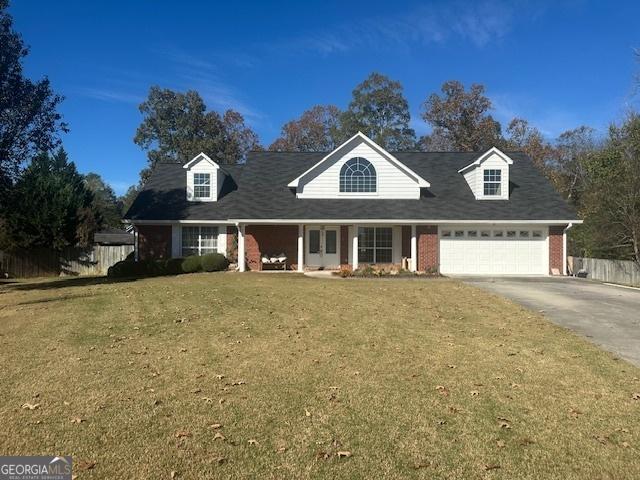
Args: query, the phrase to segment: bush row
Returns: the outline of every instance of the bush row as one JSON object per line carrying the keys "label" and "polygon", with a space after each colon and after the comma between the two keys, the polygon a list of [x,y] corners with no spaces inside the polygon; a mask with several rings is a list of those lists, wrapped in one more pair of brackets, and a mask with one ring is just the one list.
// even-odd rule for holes
{"label": "bush row", "polygon": [[203,271],[209,272],[226,270],[229,264],[229,262],[226,257],[218,253],[212,253],[201,256],[191,256],[184,258],[175,258],[163,260],[155,260],[133,261],[128,259],[115,264],[108,269],[108,277],[116,278],[131,277],[148,277],[170,275],[176,275],[184,273],[191,273]]}

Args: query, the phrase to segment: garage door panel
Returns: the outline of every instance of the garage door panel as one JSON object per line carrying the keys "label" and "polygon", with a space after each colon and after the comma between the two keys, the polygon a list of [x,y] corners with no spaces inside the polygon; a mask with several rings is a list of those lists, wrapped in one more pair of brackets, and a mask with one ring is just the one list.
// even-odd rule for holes
{"label": "garage door panel", "polygon": [[[546,232],[539,228],[525,227],[515,228],[511,226],[507,228],[492,227],[489,237],[485,229],[484,237],[476,226],[463,227],[457,226],[453,227],[440,227],[440,271],[445,274],[546,274],[548,262]],[[465,232],[462,237],[456,236],[456,232]]]}

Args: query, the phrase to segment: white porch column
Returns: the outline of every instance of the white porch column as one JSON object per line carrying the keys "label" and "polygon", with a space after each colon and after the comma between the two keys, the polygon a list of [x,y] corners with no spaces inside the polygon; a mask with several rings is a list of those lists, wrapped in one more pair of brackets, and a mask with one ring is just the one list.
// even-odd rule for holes
{"label": "white porch column", "polygon": [[414,223],[411,227],[411,239],[410,246],[411,254],[410,267],[410,271],[415,272],[417,271],[417,243],[416,226]]}
{"label": "white porch column", "polygon": [[355,270],[358,268],[358,225],[353,225],[352,251],[352,269]]}
{"label": "white porch column", "polygon": [[238,234],[238,269],[241,273],[246,271],[245,250],[245,224],[237,224]]}
{"label": "white porch column", "polygon": [[297,265],[297,271],[302,273],[304,270],[304,225],[299,223],[298,228],[297,251],[297,258],[298,256]]}

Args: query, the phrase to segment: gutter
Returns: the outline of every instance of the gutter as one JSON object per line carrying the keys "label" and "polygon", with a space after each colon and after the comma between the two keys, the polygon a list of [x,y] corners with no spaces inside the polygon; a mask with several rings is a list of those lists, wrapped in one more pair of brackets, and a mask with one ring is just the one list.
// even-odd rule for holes
{"label": "gutter", "polygon": [[[567,233],[569,229],[570,229],[574,226],[574,222],[570,222],[567,226],[563,231],[563,276],[567,276],[568,272],[567,271]],[[582,223],[582,221],[579,222]]]}

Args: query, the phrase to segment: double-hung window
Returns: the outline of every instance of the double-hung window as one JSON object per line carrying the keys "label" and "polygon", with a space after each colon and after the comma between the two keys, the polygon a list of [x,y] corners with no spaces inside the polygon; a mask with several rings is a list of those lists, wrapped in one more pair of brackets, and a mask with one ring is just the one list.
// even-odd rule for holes
{"label": "double-hung window", "polygon": [[218,227],[204,226],[184,226],[182,229],[182,256],[185,257],[191,255],[204,255],[208,253],[213,253],[217,252],[218,242]]}
{"label": "double-hung window", "polygon": [[392,228],[360,227],[358,230],[358,261],[364,263],[392,263]]}
{"label": "double-hung window", "polygon": [[194,198],[199,199],[207,199],[211,197],[211,173],[193,173],[194,185]]}
{"label": "double-hung window", "polygon": [[483,171],[484,191],[483,189],[484,196],[501,196],[501,173],[502,173],[500,169],[488,169]]}

